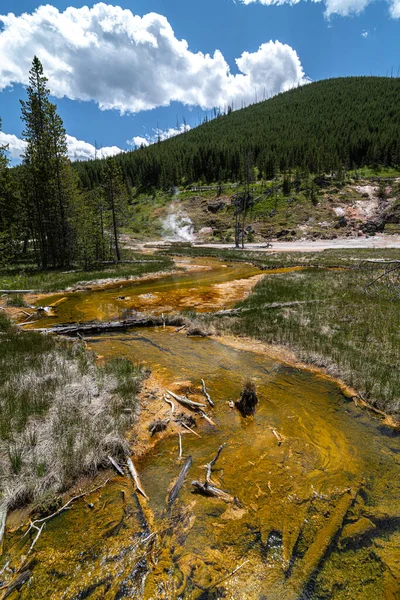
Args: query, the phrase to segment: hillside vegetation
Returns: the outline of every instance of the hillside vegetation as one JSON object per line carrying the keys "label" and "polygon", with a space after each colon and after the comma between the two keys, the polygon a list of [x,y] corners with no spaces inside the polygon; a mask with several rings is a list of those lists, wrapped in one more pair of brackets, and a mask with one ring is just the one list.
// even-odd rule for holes
{"label": "hillside vegetation", "polygon": [[[126,185],[142,188],[167,188],[173,185],[185,185],[198,182],[236,181],[242,179],[249,160],[258,178],[272,178],[279,171],[283,173],[297,168],[314,173],[337,171],[364,167],[397,167],[400,163],[400,79],[380,77],[350,77],[320,81],[283,93],[271,99],[244,109],[217,116],[215,119],[176,137],[136,151],[119,155],[116,160],[122,168]],[[75,164],[84,188],[94,188],[99,184],[103,160]]]}

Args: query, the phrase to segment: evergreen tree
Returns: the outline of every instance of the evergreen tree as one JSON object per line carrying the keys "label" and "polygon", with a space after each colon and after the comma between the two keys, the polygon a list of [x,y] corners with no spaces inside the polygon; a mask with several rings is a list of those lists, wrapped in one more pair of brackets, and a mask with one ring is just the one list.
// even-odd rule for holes
{"label": "evergreen tree", "polygon": [[121,167],[117,165],[116,160],[112,157],[108,157],[105,162],[102,173],[103,189],[105,199],[111,212],[111,223],[113,234],[114,250],[117,261],[121,261],[121,255],[118,236],[119,225],[126,205],[126,189],[123,182],[122,172]]}
{"label": "evergreen tree", "polygon": [[50,102],[49,97],[50,93],[40,60],[34,56],[27,89],[28,100],[21,101],[22,119],[25,124],[24,134],[27,144],[23,159],[24,189],[28,219],[38,264],[42,268],[61,266],[69,263],[73,253],[73,238],[72,229],[69,222],[70,212],[69,208],[74,196],[77,192],[76,181],[71,169],[67,154],[66,134],[61,119],[57,113],[55,105]]}

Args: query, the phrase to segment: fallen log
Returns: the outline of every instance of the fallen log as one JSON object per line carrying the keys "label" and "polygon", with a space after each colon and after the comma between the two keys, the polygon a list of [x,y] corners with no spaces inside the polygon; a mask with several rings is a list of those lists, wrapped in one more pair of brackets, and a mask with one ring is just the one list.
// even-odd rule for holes
{"label": "fallen log", "polygon": [[27,569],[21,573],[8,585],[6,590],[3,596],[2,597],[4,600],[9,596],[11,595],[13,591],[17,590],[19,591],[23,584],[31,577],[32,573],[29,569]]}
{"label": "fallen log", "polygon": [[148,496],[146,494],[143,489],[137,472],[131,459],[132,458],[128,458],[127,461],[128,468],[136,486],[138,492],[142,495],[148,500],[149,500]]}
{"label": "fallen log", "polygon": [[37,294],[41,292],[38,290],[13,290],[8,289],[4,290],[0,290],[0,294]]}
{"label": "fallen log", "polygon": [[188,456],[180,472],[176,482],[170,492],[168,496],[167,502],[169,506],[175,501],[183,484],[186,475],[188,471],[192,464],[192,457]]}
{"label": "fallen log", "polygon": [[342,526],[344,520],[357,495],[359,490],[354,491],[346,491],[337,503],[329,517],[327,524],[319,530],[313,542],[299,562],[294,564],[287,588],[288,593],[287,600],[297,600],[305,588],[322,561],[328,550]]}
{"label": "fallen log", "polygon": [[207,400],[210,405],[210,406],[214,407],[214,404],[207,390],[206,385],[203,379],[201,379],[203,393]]}
{"label": "fallen log", "polygon": [[121,476],[123,476],[125,475],[122,469],[118,464],[113,457],[109,455],[108,458],[110,462],[116,470]]}
{"label": "fallen log", "polygon": [[132,317],[121,321],[116,321],[100,322],[96,321],[83,324],[70,324],[58,325],[49,328],[37,329],[44,333],[54,333],[60,335],[69,336],[88,335],[109,332],[113,332],[124,331],[131,328],[140,327],[151,327],[167,325],[177,326],[182,325],[184,320],[182,316],[165,315],[163,320],[161,316],[153,315],[149,315],[142,313],[138,313]]}
{"label": "fallen log", "polygon": [[183,405],[189,408],[191,408],[197,410],[201,408],[205,408],[206,406],[205,404],[199,403],[192,401],[185,397],[179,396],[168,390],[167,389],[167,393],[176,400]]}

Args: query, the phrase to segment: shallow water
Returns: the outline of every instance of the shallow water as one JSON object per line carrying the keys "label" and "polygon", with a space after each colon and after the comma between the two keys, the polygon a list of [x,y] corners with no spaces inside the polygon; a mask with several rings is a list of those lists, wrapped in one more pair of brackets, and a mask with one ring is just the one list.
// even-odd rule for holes
{"label": "shallow water", "polygon": [[[146,363],[163,388],[192,392],[191,398],[201,401],[200,380],[205,379],[216,408],[206,410],[216,426],[197,418],[199,438],[182,430],[183,459],[179,459],[178,435],[158,440],[153,450],[136,463],[149,503],[136,495],[129,479],[117,477],[100,491],[74,504],[73,509],[50,521],[35,548],[31,579],[9,598],[169,598],[291,599],[300,598],[343,600],[395,599],[400,597],[400,490],[399,486],[400,436],[368,413],[360,411],[334,383],[320,376],[287,366],[258,353],[234,349],[215,340],[191,338],[170,328],[154,328],[89,339],[89,346],[103,357],[123,356]],[[221,443],[226,444],[212,472],[212,481],[236,500],[229,502],[192,493],[191,480],[205,481],[205,464],[211,461]],[[245,419],[228,403],[239,398],[244,380],[249,378],[256,384],[259,402],[255,416]],[[166,497],[187,456],[194,461],[176,502],[168,509]],[[15,558],[26,552],[27,543],[18,532],[7,537],[5,554]],[[171,411],[166,403],[155,416],[165,418]],[[148,410],[157,401],[148,396]],[[279,443],[274,431],[284,440]]]}
{"label": "shallow water", "polygon": [[[198,265],[202,270],[185,272],[153,279],[144,277],[134,281],[127,281],[97,289],[46,296],[46,305],[55,305],[54,314],[35,322],[35,327],[44,327],[59,323],[83,322],[95,319],[105,320],[129,317],[137,311],[149,311],[157,313],[186,310],[195,310],[199,312],[210,311],[228,306],[244,298],[251,285],[235,285],[233,289],[229,282],[241,280],[245,284],[245,280],[260,275],[260,270],[248,264],[240,263],[224,263],[216,259],[189,258],[179,262],[193,269]],[[43,305],[43,299],[36,304]],[[278,270],[273,273],[283,272]]]}

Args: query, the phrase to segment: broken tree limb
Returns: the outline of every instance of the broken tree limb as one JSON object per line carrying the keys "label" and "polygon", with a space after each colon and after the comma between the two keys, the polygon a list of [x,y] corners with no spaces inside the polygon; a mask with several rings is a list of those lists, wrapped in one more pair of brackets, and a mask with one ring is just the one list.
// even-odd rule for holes
{"label": "broken tree limb", "polygon": [[208,591],[219,585],[227,580],[237,573],[239,570],[249,562],[249,560],[246,560],[237,567],[232,571],[220,579],[215,582],[204,591]]}
{"label": "broken tree limb", "polygon": [[138,474],[130,457],[129,459],[128,457],[127,462],[128,468],[136,486],[138,492],[142,495],[148,500],[149,500],[148,496],[147,496],[142,487],[141,484]]}
{"label": "broken tree limb", "polygon": [[235,498],[228,493],[220,489],[213,485],[208,485],[199,481],[192,481],[192,486],[194,487],[194,491],[208,497],[214,497],[219,498],[226,502],[230,503],[235,501]]}
{"label": "broken tree limb", "polygon": [[180,472],[176,482],[172,488],[168,496],[168,505],[171,505],[176,499],[183,484],[186,475],[188,471],[192,464],[192,457],[188,456]]}
{"label": "broken tree limb", "polygon": [[171,415],[173,415],[175,408],[175,407],[174,403],[170,400],[164,395],[164,399],[166,403],[168,403],[171,407]]}
{"label": "broken tree limb", "polygon": [[226,445],[225,443],[219,447],[217,452],[215,456],[206,466],[206,479],[205,481],[207,485],[212,482],[211,481],[211,474],[212,468],[216,463],[223,449]]}
{"label": "broken tree limb", "polygon": [[284,438],[276,429],[271,426],[269,426],[270,431],[271,431],[278,441],[278,446],[281,445],[284,440]]}
{"label": "broken tree limb", "polygon": [[26,536],[32,528],[38,529],[37,524],[46,522],[57,516],[57,515],[66,510],[72,502],[83,497],[91,494],[97,491],[102,488],[108,483],[109,479],[106,479],[102,484],[92,489],[87,492],[84,492],[78,495],[73,497],[64,505],[52,514],[45,517],[41,519],[37,519],[33,521],[31,521],[29,527],[25,533],[22,537]]}
{"label": "broken tree limb", "polygon": [[5,532],[5,528],[7,516],[7,507],[3,505],[0,509],[0,557],[2,553],[3,544],[3,540]]}
{"label": "broken tree limb", "polygon": [[215,426],[216,426],[215,422],[209,417],[203,412],[205,411],[199,410],[199,414],[212,425]]}
{"label": "broken tree limb", "polygon": [[168,390],[167,389],[167,393],[176,400],[183,405],[190,408],[197,410],[201,408],[205,408],[206,406],[205,404],[199,403],[192,401],[187,398],[180,396],[179,396]]}
{"label": "broken tree limb", "polygon": [[113,457],[109,455],[108,458],[110,462],[118,473],[122,476],[124,476],[125,475],[122,469],[118,464]]}
{"label": "broken tree limb", "polygon": [[181,331],[186,328],[186,325],[183,325],[179,327],[175,330],[175,333],[177,333]]}
{"label": "broken tree limb", "polygon": [[207,400],[210,405],[210,406],[214,407],[214,404],[207,390],[206,385],[203,379],[201,379],[203,393]]}
{"label": "broken tree limb", "polygon": [[180,432],[178,432],[179,440],[179,459],[183,458],[182,457],[182,437]]}
{"label": "broken tree limb", "polygon": [[183,426],[186,429],[198,437],[201,438],[201,436],[195,431],[183,422],[179,422],[179,424]]}

